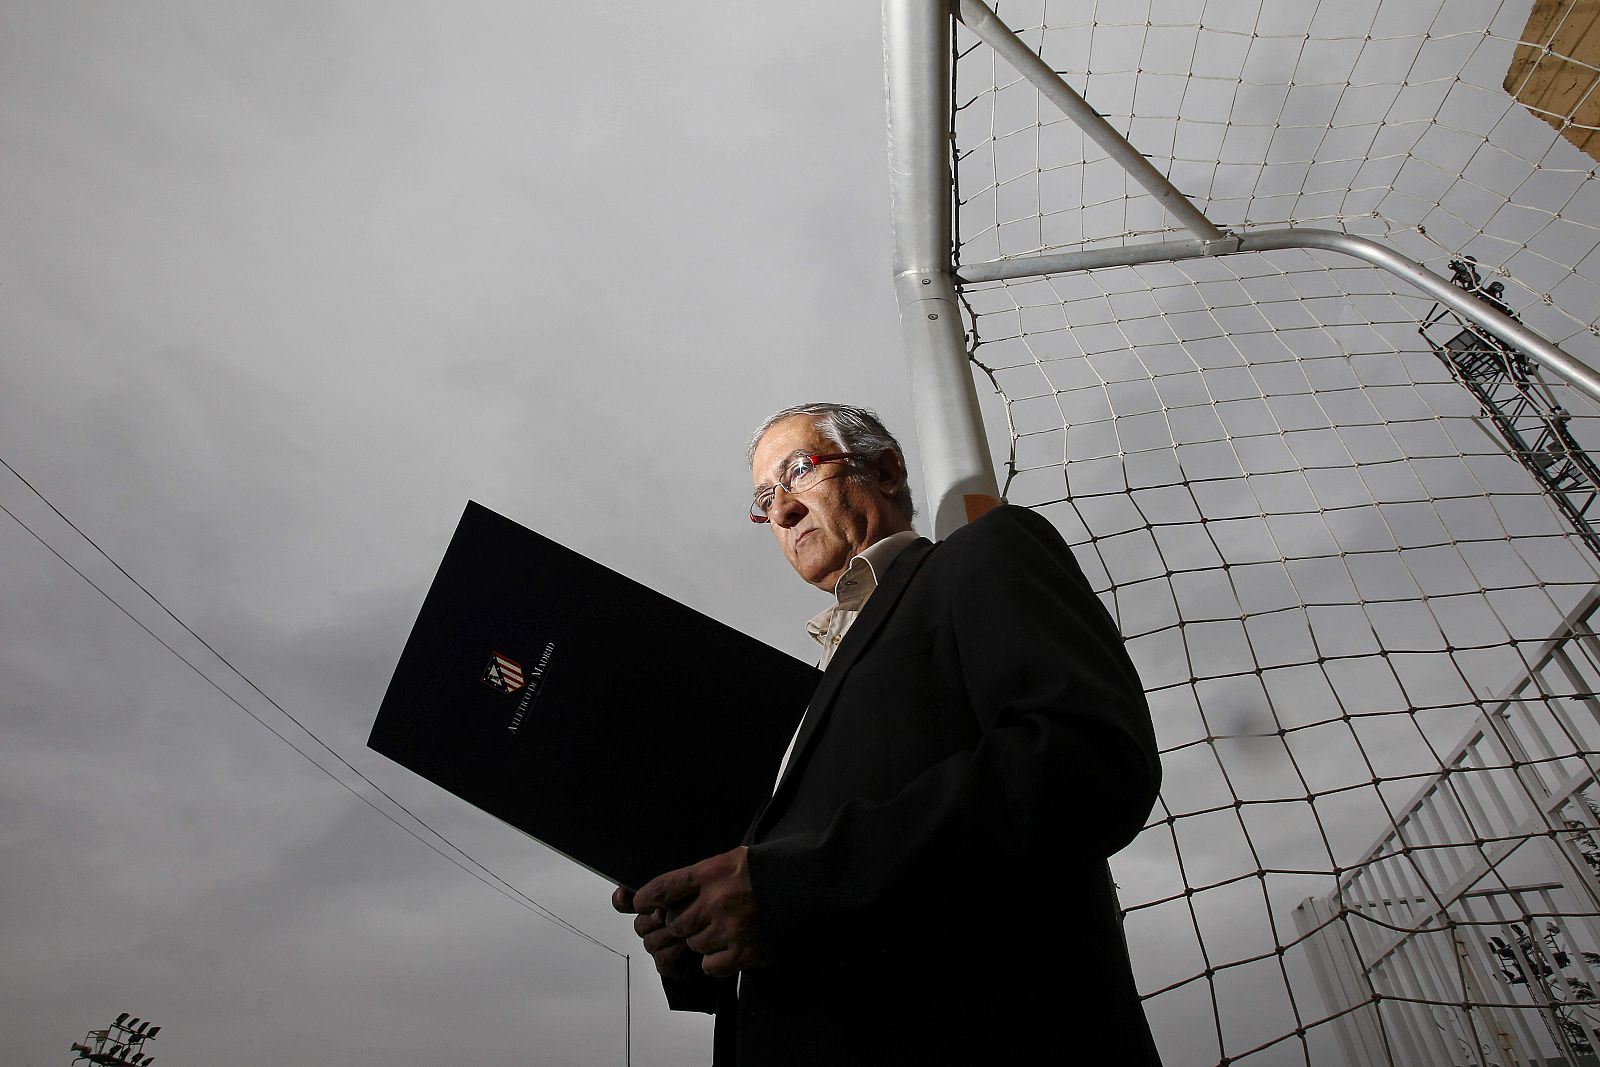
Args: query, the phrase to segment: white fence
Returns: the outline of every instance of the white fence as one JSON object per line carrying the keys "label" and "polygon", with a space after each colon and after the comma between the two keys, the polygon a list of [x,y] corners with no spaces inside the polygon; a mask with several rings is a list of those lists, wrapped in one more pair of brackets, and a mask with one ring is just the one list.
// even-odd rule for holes
{"label": "white fence", "polygon": [[1393,826],[1370,849],[1364,861],[1342,875],[1335,894],[1304,901],[1295,913],[1320,985],[1348,1060],[1354,1065],[1600,1065],[1600,827],[1593,788],[1600,742],[1600,645],[1593,628],[1600,595],[1590,595],[1540,653],[1534,668],[1492,705],[1409,801],[1393,810]]}

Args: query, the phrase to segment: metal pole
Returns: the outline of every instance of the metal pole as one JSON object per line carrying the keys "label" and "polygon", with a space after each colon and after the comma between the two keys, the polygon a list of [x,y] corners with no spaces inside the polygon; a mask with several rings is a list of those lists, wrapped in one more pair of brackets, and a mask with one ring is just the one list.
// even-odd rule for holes
{"label": "metal pole", "polygon": [[1016,279],[1082,270],[1201,258],[1217,254],[1217,250],[1201,239],[1139,243],[1066,252],[1023,256],[958,266],[956,273],[960,282],[975,283]]}
{"label": "metal pole", "polygon": [[934,538],[941,538],[998,503],[998,488],[974,388],[958,301],[952,278],[952,184],[949,129],[951,12],[946,0],[882,0],[892,213],[895,241],[893,266],[916,423]]}
{"label": "metal pole", "polygon": [[624,955],[625,971],[625,1065],[631,1067],[631,955]]}
{"label": "metal pole", "polygon": [[959,0],[959,15],[964,25],[993,49],[1058,108],[1191,232],[1203,241],[1224,241],[1228,237],[1202,213],[1123,136],[1031,49],[980,0]]}
{"label": "metal pole", "polygon": [[1239,234],[1236,247],[1222,249],[1200,240],[1160,242],[994,261],[959,268],[958,276],[962,281],[975,282],[1027,277],[1085,269],[1297,248],[1315,248],[1356,257],[1391,273],[1453,311],[1534,358],[1593,399],[1600,400],[1600,374],[1525,326],[1408,258],[1375,241],[1337,231],[1314,228],[1287,227]]}

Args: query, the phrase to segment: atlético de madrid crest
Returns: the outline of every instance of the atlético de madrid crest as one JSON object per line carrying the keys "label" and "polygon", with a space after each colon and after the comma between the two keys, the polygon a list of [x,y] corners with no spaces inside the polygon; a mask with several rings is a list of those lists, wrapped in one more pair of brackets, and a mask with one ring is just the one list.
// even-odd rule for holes
{"label": "atl\u00e9tico de madrid crest", "polygon": [[524,685],[525,679],[522,666],[516,661],[496,651],[492,655],[481,677],[483,683],[501,692],[514,693]]}

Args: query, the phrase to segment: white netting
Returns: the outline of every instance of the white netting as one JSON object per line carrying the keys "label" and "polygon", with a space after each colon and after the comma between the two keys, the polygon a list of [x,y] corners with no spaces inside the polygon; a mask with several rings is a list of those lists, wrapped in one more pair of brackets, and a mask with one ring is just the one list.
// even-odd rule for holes
{"label": "white netting", "polygon": [[[1382,272],[1332,253],[1284,251],[965,285],[977,365],[999,391],[1013,433],[1006,497],[1039,509],[1060,525],[1120,625],[1149,692],[1168,778],[1151,825],[1114,863],[1139,985],[1167,1064],[1415,1064],[1591,1062],[1600,1046],[1600,855],[1593,783],[1600,764],[1599,661],[1587,618],[1598,561],[1545,483],[1548,440],[1515,443],[1435,351],[1474,340],[1451,315],[1418,332],[1435,307]],[[997,13],[1223,228],[1312,225],[1373,237],[1445,274],[1469,256],[1523,321],[1590,365],[1600,362],[1600,184],[1584,144],[1596,79],[1582,27],[1598,21],[1594,3],[1497,0],[1039,0],[998,5]],[[1160,207],[972,35],[958,26],[955,107],[959,263],[1186,237]],[[1596,405],[1560,383],[1542,387],[1488,347],[1501,395],[1536,415],[1520,424],[1596,441]]]}

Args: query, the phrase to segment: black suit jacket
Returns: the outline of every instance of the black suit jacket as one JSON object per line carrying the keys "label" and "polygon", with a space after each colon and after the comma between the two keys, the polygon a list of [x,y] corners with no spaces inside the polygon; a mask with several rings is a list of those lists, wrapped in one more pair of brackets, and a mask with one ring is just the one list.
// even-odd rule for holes
{"label": "black suit jacket", "polygon": [[772,963],[746,972],[737,995],[732,980],[667,984],[673,1007],[717,1011],[716,1061],[719,1065],[988,1063],[1054,1048],[1059,1062],[1150,1064],[1158,1062],[1135,991],[1105,860],[1140,830],[1160,786],[1159,762],[1143,691],[1111,620],[1052,524],[1027,509],[1002,506],[934,545],[920,539],[901,552],[844,638],[814,695],[785,776],[746,837],[760,929]]}

